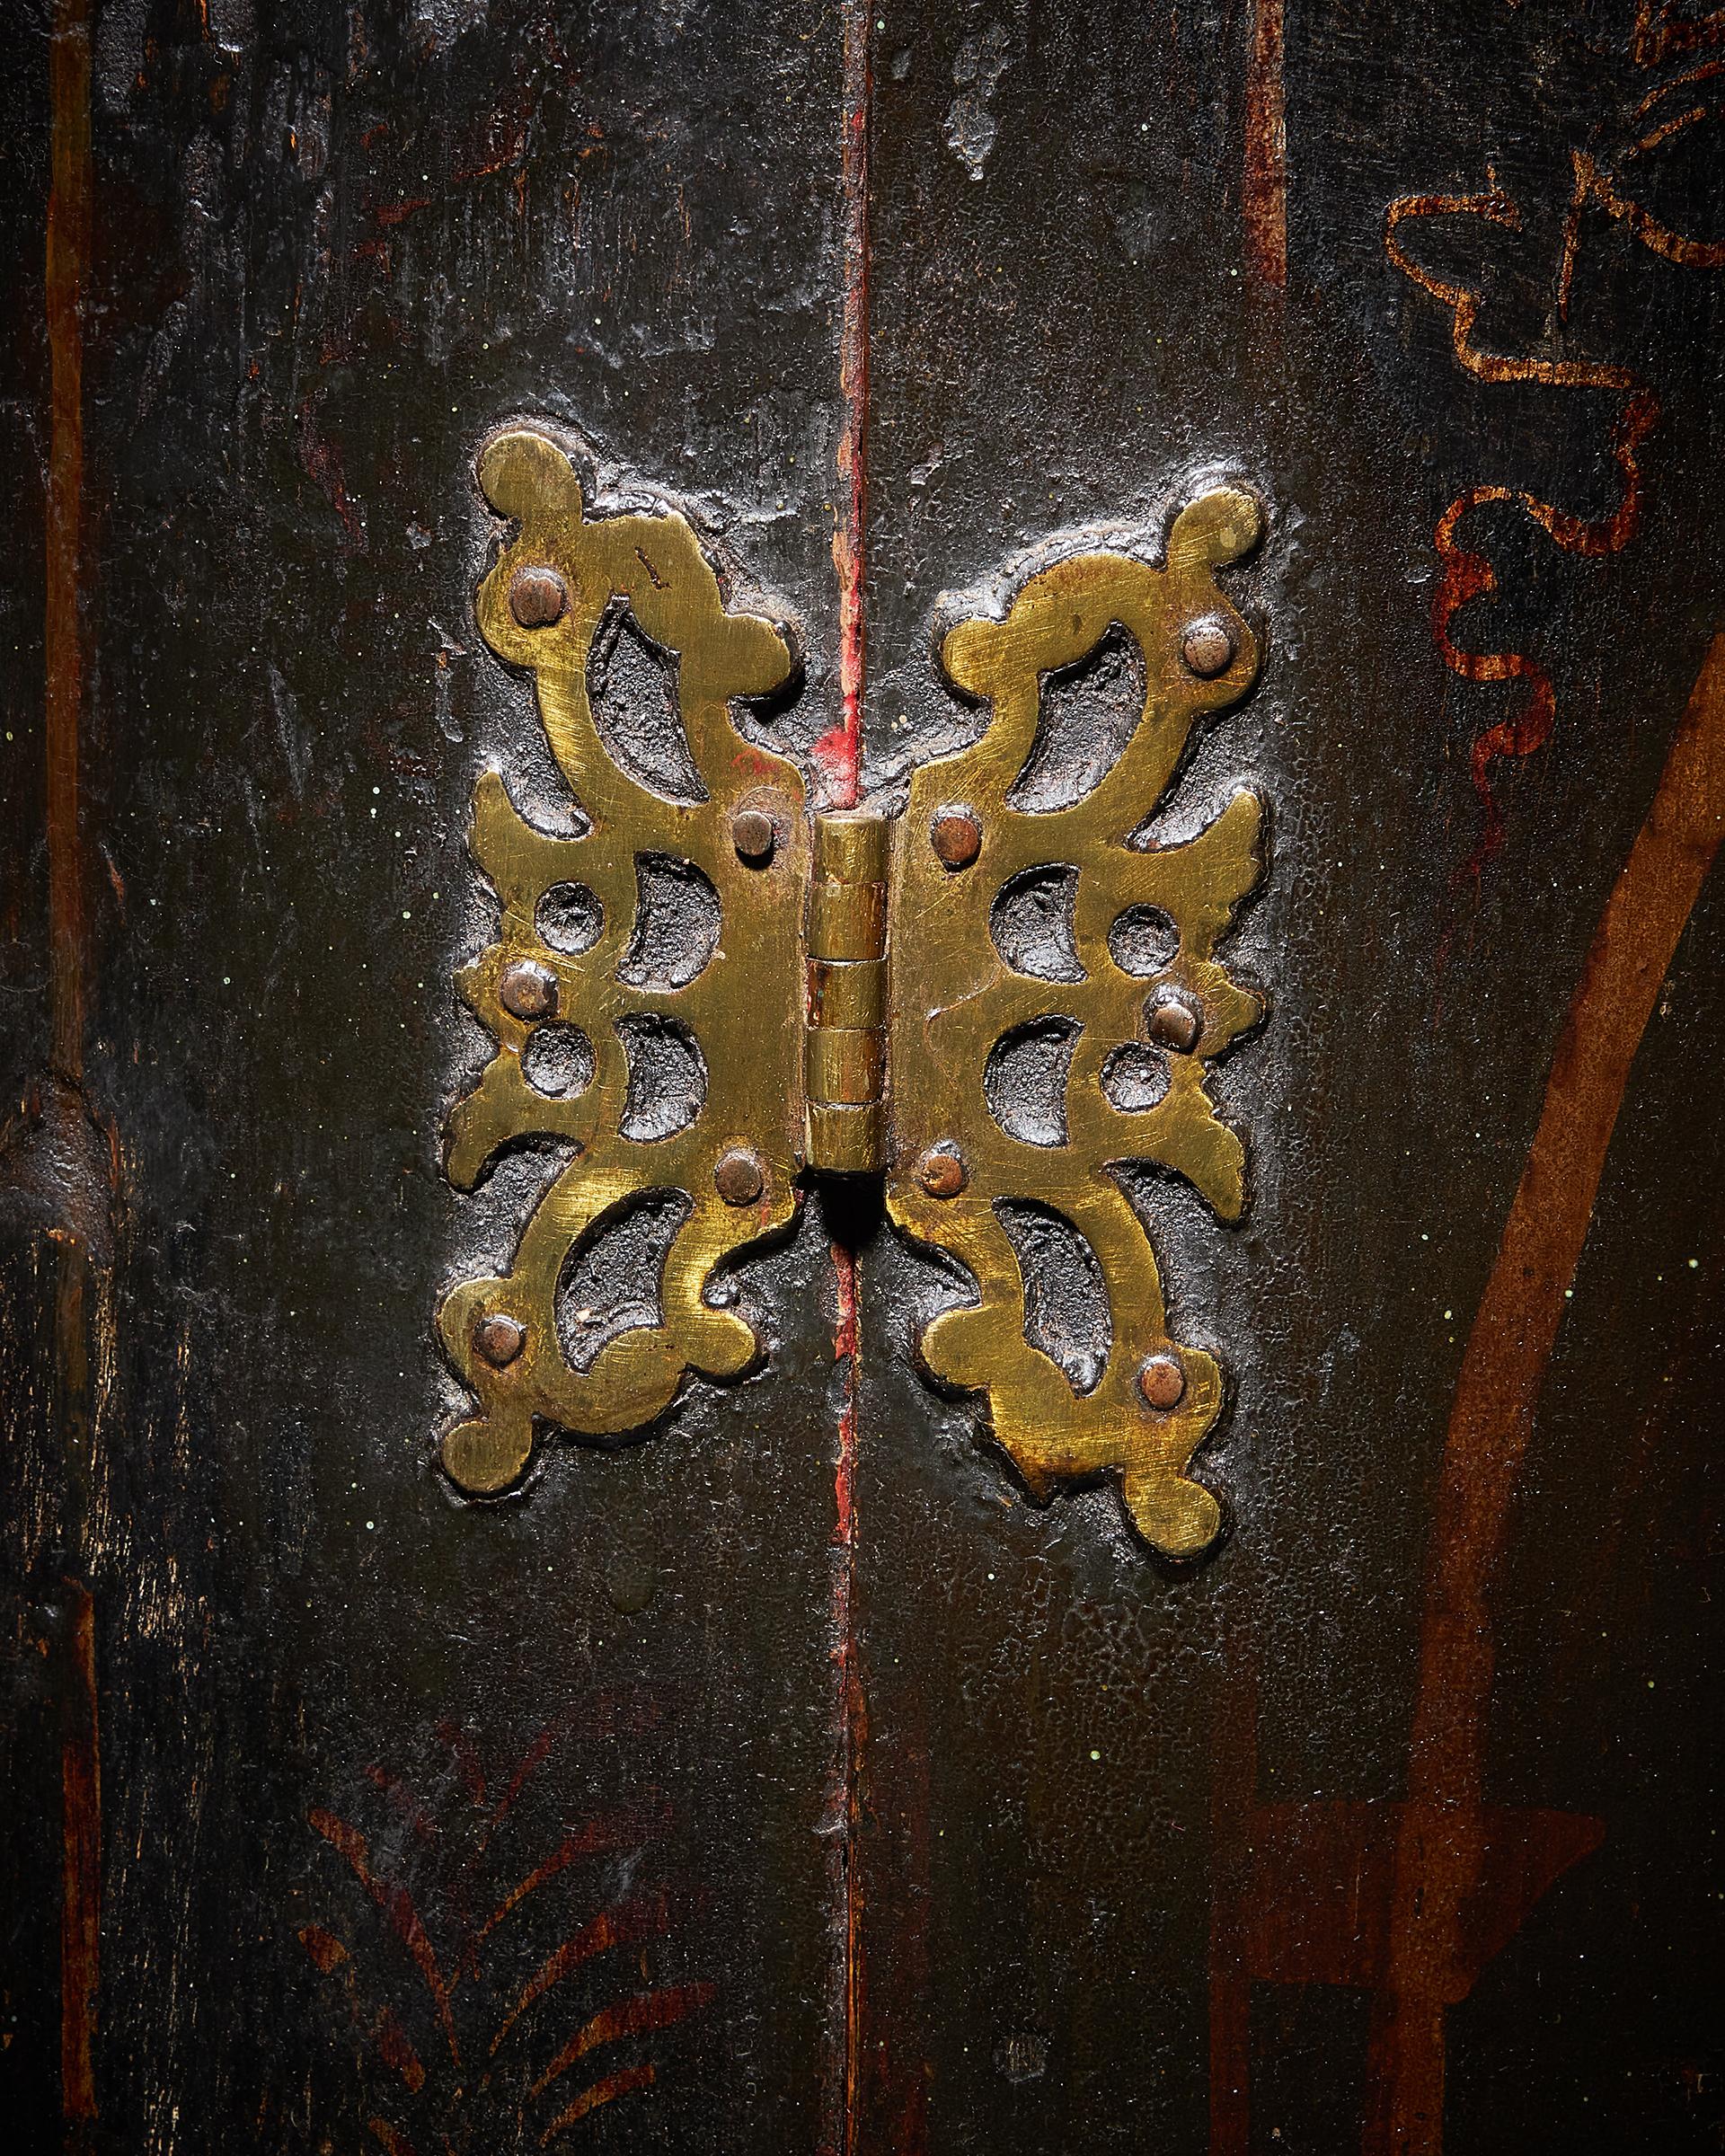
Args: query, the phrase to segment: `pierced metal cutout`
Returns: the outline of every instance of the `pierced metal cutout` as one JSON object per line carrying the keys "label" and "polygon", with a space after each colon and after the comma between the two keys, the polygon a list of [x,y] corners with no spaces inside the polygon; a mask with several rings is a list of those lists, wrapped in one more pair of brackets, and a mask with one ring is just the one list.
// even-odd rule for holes
{"label": "pierced metal cutout", "polygon": [[[534,676],[540,714],[560,769],[590,824],[579,838],[539,833],[515,809],[500,775],[486,773],[476,791],[472,849],[502,906],[498,940],[459,977],[463,994],[497,1040],[496,1055],[449,1120],[448,1175],[471,1188],[502,1146],[533,1135],[575,1140],[582,1149],[533,1212],[508,1276],[464,1282],[446,1299],[438,1321],[447,1353],[481,1405],[443,1440],[442,1461],[455,1482],[473,1494],[503,1489],[526,1467],[537,1419],[581,1435],[618,1434],[648,1423],[668,1405],[686,1371],[734,1377],[755,1359],[758,1342],[744,1316],[705,1299],[713,1271],[724,1258],[790,1223],[799,1201],[802,1003],[800,958],[810,848],[801,775],[793,764],[747,741],[731,724],[730,700],[771,694],[788,679],[793,660],[783,633],[762,616],[728,612],[712,564],[676,511],[585,519],[580,484],[567,455],[544,435],[524,429],[498,437],[482,455],[479,480],[491,506],[519,526],[479,589],[477,617],[492,649]],[[566,1259],[595,1222],[640,1192],[682,1190],[690,1206],[668,1245],[655,1320],[614,1334],[585,1368],[573,1368],[560,1345],[554,1303]],[[624,600],[641,635],[675,658],[676,710],[706,800],[671,800],[621,769],[604,748],[589,704],[588,664],[597,632]],[[717,896],[721,925],[697,971],[624,962],[650,940],[636,934],[642,894],[663,890],[641,863],[686,863]],[[591,1082],[549,1095],[524,1072],[539,1024],[510,1009],[508,977],[526,964],[550,976],[558,1018],[579,1028],[591,1046]],[[663,1105],[649,1115],[631,1070],[631,1037],[639,1069],[643,1040],[692,1042],[704,1068],[705,1098],[684,1122]],[[739,857],[731,822],[748,798],[768,790],[786,806],[772,861],[763,868]],[[760,1168],[756,1196],[739,1206],[715,1187],[715,1163],[728,1149],[747,1150]],[[571,885],[590,897],[579,935],[556,934]],[[500,1365],[486,1349],[502,1321],[516,1345]]]}
{"label": "pierced metal cutout", "polygon": [[[1197,720],[1241,699],[1258,672],[1256,640],[1215,586],[1213,569],[1248,553],[1261,533],[1256,503],[1221,490],[1193,502],[1173,524],[1163,570],[1117,554],[1093,553],[1060,562],[1024,583],[1003,621],[978,616],[947,635],[942,662],[956,686],[991,705],[990,723],[973,746],[916,771],[899,832],[894,911],[917,927],[892,946],[890,1057],[895,1155],[886,1201],[897,1225],[959,1259],[978,1280],[977,1303],[942,1312],[924,1331],[919,1351],[935,1377],[986,1395],[993,1433],[1038,1496],[1061,1480],[1118,1473],[1128,1515],[1150,1544],[1175,1558],[1198,1554],[1219,1532],[1217,1500],[1184,1471],[1221,1409],[1222,1374],[1213,1356],[1170,1339],[1155,1253],[1112,1169],[1147,1161],[1184,1177],[1223,1221],[1237,1220],[1244,1206],[1243,1149],[1207,1092],[1206,1068],[1262,1016],[1261,999],[1236,984],[1213,954],[1261,874],[1261,803],[1244,790],[1191,841],[1150,851],[1126,843],[1163,799]],[[1144,654],[1143,708],[1118,759],[1083,798],[1066,808],[1014,808],[1013,788],[1035,751],[1045,677],[1074,668],[1123,628]],[[998,1200],[1035,1200],[1080,1232],[1101,1267],[1113,1327],[1104,1370],[1081,1396],[1052,1357],[1025,1338],[1026,1280],[996,1207]],[[1083,980],[1038,978],[1008,967],[990,923],[999,893],[1060,862],[1078,865],[1071,936]],[[1063,1025],[1073,1042],[1063,1089],[1065,1132],[1050,1143],[1045,1117],[1002,1118],[988,1100],[988,1071],[1000,1044]],[[1121,1047],[1136,1042],[1166,1050],[1166,1088],[1144,1109],[1124,1109],[1104,1078]],[[1172,925],[1178,941],[1149,977],[1121,969],[1113,936],[1119,917],[1151,907]],[[951,802],[966,803],[983,834],[972,862],[954,875],[927,835]],[[919,1164],[944,1148],[962,1159],[963,1186],[933,1193]],[[1186,650],[1195,621],[1215,630],[1204,663],[1226,641],[1224,664],[1200,673]]]}
{"label": "pierced metal cutout", "polygon": [[[808,816],[797,768],[739,734],[729,704],[781,688],[792,667],[784,635],[764,617],[728,610],[711,559],[674,509],[587,518],[576,471],[550,438],[525,429],[495,438],[480,461],[485,496],[517,529],[478,592],[479,623],[494,651],[533,675],[545,734],[589,826],[573,839],[535,830],[492,773],[477,787],[472,848],[502,906],[498,938],[459,980],[498,1047],[478,1084],[450,1116],[448,1173],[470,1188],[505,1145],[542,1135],[580,1146],[527,1221],[509,1273],[456,1286],[438,1314],[445,1349],[480,1405],[444,1439],[443,1464],[464,1490],[490,1494],[520,1477],[538,1425],[614,1436],[650,1423],[689,1373],[736,1377],[758,1354],[749,1322],[707,1298],[720,1262],[791,1222],[803,1171],[886,1174],[889,1215],[904,1233],[960,1260],[977,1297],[933,1319],[917,1345],[933,1377],[983,1396],[992,1433],[1039,1498],[1066,1481],[1116,1476],[1129,1521],[1155,1549],[1190,1558],[1217,1534],[1221,1508],[1187,1468],[1221,1409],[1222,1374],[1213,1356],[1170,1337],[1156,1256],[1119,1173],[1145,1162],[1183,1177],[1224,1222],[1244,1208],[1243,1146],[1212,1103],[1206,1072],[1263,1013],[1215,954],[1262,872],[1261,801],[1243,789],[1195,838],[1158,848],[1132,842],[1169,789],[1196,723],[1239,701],[1257,676],[1258,644],[1214,579],[1258,542],[1258,505],[1232,489],[1207,492],[1175,519],[1162,568],[1115,552],[1075,555],[1028,579],[1001,619],[978,614],[945,638],[947,676],[991,713],[975,743],[915,773],[905,815]],[[579,1356],[560,1331],[558,1298],[578,1250],[647,1198],[669,1213],[658,1291]],[[652,657],[652,692],[673,700],[676,741],[655,702],[651,757],[597,726],[589,696],[613,676],[620,624]],[[1067,1339],[1019,1248],[1083,1251],[1092,1339]],[[1126,684],[1133,708],[1105,715],[1073,799],[1051,752],[1084,699]]]}

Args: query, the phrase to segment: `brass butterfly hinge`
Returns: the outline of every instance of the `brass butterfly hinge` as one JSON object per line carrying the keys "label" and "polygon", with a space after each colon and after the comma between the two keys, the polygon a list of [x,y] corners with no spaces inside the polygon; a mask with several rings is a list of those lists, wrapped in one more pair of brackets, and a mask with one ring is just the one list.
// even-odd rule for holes
{"label": "brass butterfly hinge", "polygon": [[[735,1378],[759,1359],[757,1334],[717,1277],[736,1254],[789,1226],[807,1172],[884,1176],[892,1222],[965,1268],[975,1293],[922,1328],[916,1352],[933,1379],[983,1398],[988,1427],[1034,1494],[1110,1474],[1138,1533],[1166,1555],[1196,1556],[1219,1531],[1217,1499],[1186,1471],[1222,1408],[1223,1374],[1212,1354],[1171,1337],[1139,1166],[1181,1177],[1224,1223],[1244,1210],[1243,1144],[1211,1099],[1208,1071],[1264,1012],[1217,953],[1263,870],[1261,802],[1243,787],[1193,836],[1158,844],[1150,832],[1199,721],[1239,702],[1257,676],[1258,642],[1214,577],[1259,541],[1258,504],[1235,489],[1208,490],[1177,515],[1159,561],[1120,552],[1076,552],[1023,579],[1003,613],[960,620],[941,647],[949,682],[988,713],[976,739],[915,771],[902,813],[809,814],[798,765],[763,746],[747,705],[785,690],[794,662],[783,628],[728,605],[711,555],[680,512],[662,507],[588,517],[571,461],[546,435],[518,429],[486,446],[480,483],[509,530],[478,593],[479,626],[494,651],[533,676],[543,729],[584,822],[573,837],[535,828],[493,771],[479,782],[471,844],[501,909],[497,937],[459,979],[495,1050],[448,1124],[448,1174],[467,1188],[521,1140],[565,1140],[572,1154],[530,1214],[508,1273],[456,1286],[438,1313],[445,1350],[478,1404],[443,1440],[444,1467],[467,1492],[499,1492],[521,1477],[539,1428],[613,1436],[651,1423],[690,1374]],[[1042,769],[1048,700],[1101,654],[1131,689],[1124,737],[1060,790]],[[1039,1333],[1027,1216],[1058,1225],[1100,1286],[1098,1345],[1077,1367]],[[660,1215],[659,1291],[584,1336],[591,1312],[566,1307],[597,1236],[646,1206]],[[596,716],[604,658],[631,637],[666,702],[658,742]]]}

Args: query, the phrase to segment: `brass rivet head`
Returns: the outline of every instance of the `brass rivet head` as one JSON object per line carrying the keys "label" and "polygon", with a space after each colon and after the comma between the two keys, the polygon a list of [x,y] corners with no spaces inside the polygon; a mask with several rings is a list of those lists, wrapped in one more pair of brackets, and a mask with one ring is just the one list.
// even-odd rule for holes
{"label": "brass rivet head", "polygon": [[968,1171],[961,1155],[950,1148],[933,1147],[923,1153],[916,1164],[916,1178],[926,1194],[937,1199],[946,1200],[958,1197],[968,1182]]}
{"label": "brass rivet head", "polygon": [[1212,615],[1194,622],[1186,626],[1181,641],[1181,656],[1189,670],[1201,678],[1211,679],[1222,675],[1231,664],[1235,655],[1234,639],[1225,622]]}
{"label": "brass rivet head", "polygon": [[765,1187],[764,1171],[758,1156],[748,1148],[738,1147],[728,1150],[719,1159],[713,1171],[714,1186],[721,1198],[729,1205],[740,1206],[753,1203],[759,1199]]}
{"label": "brass rivet head", "polygon": [[765,866],[772,860],[776,844],[776,827],[771,815],[757,808],[745,808],[738,811],[732,817],[731,833],[736,852],[744,862],[755,866]]}
{"label": "brass rivet head", "polygon": [[563,579],[555,570],[540,564],[519,569],[510,581],[509,596],[510,610],[517,623],[526,630],[553,626],[564,614],[568,601],[568,590]]}
{"label": "brass rivet head", "polygon": [[500,976],[498,986],[499,1002],[509,1014],[526,1022],[551,1017],[556,1012],[558,998],[556,977],[544,966],[530,960],[519,960],[508,965]]}
{"label": "brass rivet head", "polygon": [[981,827],[974,813],[966,807],[957,806],[942,809],[933,820],[930,830],[930,842],[937,857],[949,870],[962,870],[975,862],[981,849]]}
{"label": "brass rivet head", "polygon": [[525,1346],[526,1330],[517,1320],[505,1314],[494,1312],[481,1319],[474,1327],[473,1342],[478,1354],[494,1367],[502,1368],[515,1360]]}
{"label": "brass rivet head", "polygon": [[1154,1409],[1165,1411],[1176,1407],[1183,1395],[1186,1384],[1185,1375],[1180,1361],[1171,1354],[1156,1354],[1147,1358],[1139,1371],[1138,1383],[1145,1401]]}
{"label": "brass rivet head", "polygon": [[1200,1014],[1182,997],[1170,994],[1156,1003],[1149,1013],[1147,1029],[1150,1039],[1162,1047],[1188,1054],[1197,1046],[1201,1028]]}

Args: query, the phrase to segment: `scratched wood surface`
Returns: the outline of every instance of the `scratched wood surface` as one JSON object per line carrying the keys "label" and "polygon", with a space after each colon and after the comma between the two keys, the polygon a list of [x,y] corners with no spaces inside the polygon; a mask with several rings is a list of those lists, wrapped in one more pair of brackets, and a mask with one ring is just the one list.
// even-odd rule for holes
{"label": "scratched wood surface", "polygon": [[[864,2152],[1707,2152],[1724,2134],[1718,1720],[1725,913],[1711,868],[1725,809],[1725,490],[1721,489],[1725,18],[1697,6],[1157,4],[579,7],[560,0],[29,0],[0,72],[0,255],[7,282],[0,926],[0,1396],[5,1417],[0,2116],[28,2151],[651,2149]],[[911,1320],[951,1290],[884,1231],[869,1191],[823,1199],[750,1275],[772,1360],[739,1389],[699,1387],[639,1445],[550,1448],[517,1501],[464,1507],[433,1464],[453,1399],[429,1331],[440,1289],[506,1246],[531,1168],[463,1201],[439,1175],[438,1124],[478,1052],[448,980],[485,932],[463,841],[473,775],[492,759],[549,783],[523,685],[483,653],[470,604],[487,543],[471,462],[488,429],[525,415],[577,432],[614,473],[681,494],[794,625],[807,685],[783,726],[825,800],[895,799],[911,762],[975,722],[938,682],[930,633],[940,607],[1052,535],[1104,525],[1153,534],[1200,478],[1254,487],[1270,533],[1233,586],[1268,638],[1261,686],[1193,755],[1182,816],[1247,780],[1272,803],[1271,871],[1234,950],[1272,1010],[1218,1089],[1252,1144],[1252,1207],[1231,1232],[1172,1186],[1151,1201],[1170,1309],[1231,1371],[1228,1412],[1198,1465],[1229,1515],[1220,1552],[1184,1570],[1146,1559],[1103,1489],[1035,1505],[910,1363]]]}
{"label": "scratched wood surface", "polygon": [[[840,64],[829,42],[729,18],[506,7],[98,10],[80,82],[75,23],[51,51],[39,12],[16,53],[17,369],[7,425],[25,497],[4,751],[18,787],[7,967],[23,1118],[9,1135],[7,1809],[13,1829],[0,2115],[104,2148],[413,2148],[535,2146],[557,2120],[609,2147],[645,2127],[670,2146],[809,2145],[827,2082],[827,1885],[830,1271],[817,1236],[781,1252],[761,1278],[783,1383],[703,1397],[653,1444],[553,1457],[531,1500],[476,1520],[432,1464],[453,1401],[429,1324],[441,1289],[507,1237],[524,1185],[461,1202],[439,1174],[439,1123],[481,1045],[451,990],[452,964],[485,935],[464,836],[474,774],[490,759],[544,777],[529,691],[483,653],[470,604],[486,545],[472,457],[487,429],[522,411],[575,426],[601,455],[699,500],[797,624],[817,722],[836,642],[828,534],[836,169],[825,172]],[[42,840],[42,484],[62,487],[80,420],[78,795]],[[81,404],[51,412],[43,384],[71,332],[43,312],[43,178],[84,98],[90,118]],[[82,1065],[49,1074],[46,874],[76,848]],[[61,1952],[62,1842],[99,1833],[100,1950]],[[92,1608],[97,1723],[77,1725],[78,1614]],[[102,1779],[63,1833],[59,1783],[96,1743]],[[61,1365],[88,1342],[78,1438]]]}

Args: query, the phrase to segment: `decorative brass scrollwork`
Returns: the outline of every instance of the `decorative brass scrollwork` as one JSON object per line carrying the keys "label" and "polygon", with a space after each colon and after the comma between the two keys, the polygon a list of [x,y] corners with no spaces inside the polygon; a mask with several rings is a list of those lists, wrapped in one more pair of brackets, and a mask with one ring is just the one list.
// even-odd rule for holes
{"label": "decorative brass scrollwork", "polygon": [[[977,1294],[925,1325],[919,1354],[934,1379],[985,1396],[992,1433],[1039,1496],[1063,1481],[1116,1475],[1131,1523],[1158,1550],[1189,1558],[1215,1539],[1220,1507],[1186,1471],[1222,1405],[1215,1356],[1171,1338],[1155,1252],[1127,1186],[1139,1163],[1181,1176],[1225,1222],[1244,1207],[1243,1145],[1216,1111],[1206,1074],[1263,1012],[1216,954],[1262,871],[1261,801],[1243,789],[1194,837],[1160,844],[1145,839],[1199,720],[1239,701],[1257,676],[1258,644],[1213,573],[1256,544],[1260,510],[1237,490],[1207,492],[1175,519],[1162,567],[1120,552],[1083,552],[1030,576],[999,619],[979,613],[946,636],[942,660],[953,685],[990,709],[976,742],[917,771],[896,825],[868,810],[809,818],[798,769],[739,731],[731,704],[779,691],[793,667],[784,633],[761,615],[729,610],[712,559],[675,509],[588,517],[571,460],[546,435],[521,429],[493,439],[480,461],[483,492],[513,530],[478,592],[479,623],[493,650],[533,676],[544,731],[587,824],[574,838],[535,829],[494,771],[478,783],[471,845],[501,908],[496,940],[460,976],[461,991],[497,1042],[485,1073],[449,1118],[447,1172],[468,1188],[511,1144],[546,1137],[579,1149],[532,1211],[508,1273],[454,1287],[438,1315],[444,1347],[479,1405],[444,1438],[444,1466],[464,1490],[494,1493],[520,1477],[540,1425],[599,1436],[642,1427],[669,1404],[686,1374],[738,1376],[758,1353],[752,1325],[712,1293],[721,1263],[793,1218],[802,1172],[886,1173],[892,1221],[969,1268]],[[1123,734],[1076,799],[1032,785],[1048,689],[1119,641],[1144,668]],[[673,681],[686,784],[632,766],[596,719],[588,666],[624,612]],[[597,1239],[639,1207],[672,1209],[658,1301],[584,1352],[560,1327],[560,1294]],[[1040,1339],[1008,1216],[1028,1205],[1089,1248],[1105,1307],[1095,1353],[1075,1375]],[[712,929],[676,968],[643,959],[651,879],[669,876],[712,901]],[[1041,963],[1001,932],[998,909],[1009,892],[1051,877],[1068,893],[1059,964]],[[1035,1128],[999,1090],[1001,1052],[1030,1036],[1056,1043],[1051,1113]],[[641,1113],[639,1058],[672,1041],[686,1077],[668,1115]],[[1117,941],[1135,918],[1167,932],[1154,960]],[[562,932],[570,892],[582,895],[584,932]],[[1136,1093],[1116,1082],[1123,1057],[1137,1057]]]}
{"label": "decorative brass scrollwork", "polygon": [[[925,1328],[920,1353],[935,1377],[986,1395],[994,1435],[1039,1495],[1061,1480],[1118,1473],[1128,1514],[1148,1542],[1176,1558],[1201,1551],[1221,1525],[1217,1500],[1184,1471],[1222,1405],[1222,1374],[1212,1355],[1172,1342],[1149,1235],[1114,1171],[1148,1162],[1183,1177],[1225,1222],[1238,1219],[1245,1200],[1242,1141],[1216,1114],[1206,1069],[1262,1016],[1261,999],[1233,980],[1214,952],[1261,874],[1261,803],[1244,790],[1195,838],[1146,849],[1128,842],[1163,800],[1196,721],[1240,700],[1257,675],[1258,647],[1244,621],[1216,589],[1212,570],[1250,552],[1261,532],[1256,503],[1222,490],[1196,500],[1174,522],[1163,570],[1117,553],[1088,553],[1051,566],[1024,583],[1004,618],[966,620],[945,638],[942,663],[957,687],[993,707],[988,726],[973,746],[917,770],[899,831],[894,914],[916,930],[892,941],[890,1064],[895,1154],[887,1199],[895,1224],[960,1259],[978,1283],[976,1303],[943,1312]],[[1085,660],[1118,626],[1136,640],[1146,672],[1143,711],[1118,759],[1084,799],[1053,809],[1014,807],[1013,791],[1035,747],[1045,677]],[[1106,1285],[1112,1338],[1100,1377],[1083,1393],[1026,1335],[1025,1281],[997,1206],[1029,1198],[1062,1215],[1090,1243]],[[1002,1127],[986,1096],[984,1074],[995,1044],[1051,1016],[1075,1040],[1064,1090],[1066,1135],[1054,1144],[1030,1143]],[[990,935],[991,909],[1003,888],[1028,870],[1068,864],[1077,871],[1072,938],[1081,977],[1058,983],[1013,971]],[[1178,944],[1149,978],[1123,970],[1110,948],[1110,929],[1135,907],[1153,907],[1178,931]],[[1104,1090],[1110,1059],[1130,1042],[1166,1056],[1166,1091],[1145,1109],[1121,1109]]]}
{"label": "decorative brass scrollwork", "polygon": [[[589,827],[578,838],[552,836],[528,825],[495,772],[480,780],[471,844],[502,909],[497,939],[459,978],[463,994],[498,1042],[482,1078],[450,1117],[447,1170],[458,1187],[472,1188],[503,1147],[535,1135],[574,1141],[580,1149],[533,1212],[507,1276],[464,1282],[447,1297],[438,1321],[447,1353],[481,1405],[444,1438],[444,1467],[464,1490],[492,1492],[517,1480],[529,1458],[536,1419],[578,1434],[616,1434],[648,1423],[669,1403],[686,1371],[733,1377],[756,1356],[756,1335],[742,1315],[706,1299],[715,1269],[730,1254],[787,1224],[798,1206],[803,1011],[800,956],[810,849],[800,772],[736,730],[730,702],[777,691],[793,669],[784,634],[765,617],[728,611],[713,567],[686,520],[675,511],[586,517],[579,482],[566,455],[544,435],[519,429],[493,439],[481,459],[480,482],[493,508],[518,526],[478,592],[478,621],[493,650],[533,676],[544,732]],[[589,702],[587,666],[601,622],[625,603],[644,638],[675,659],[677,713],[705,800],[672,801],[620,770],[602,742]],[[665,1257],[658,1322],[621,1330],[577,1369],[558,1333],[557,1291],[571,1254],[618,1212],[657,1192],[676,1192],[688,1207]],[[620,979],[637,930],[640,862],[688,863],[717,894],[721,932],[699,973],[684,982]],[[705,1100],[680,1130],[629,1136],[632,1023],[677,1027],[704,1065]],[[591,1079],[559,1096],[531,1083],[530,1044],[550,1026],[579,1028],[591,1059]],[[592,893],[603,924],[590,947],[572,954],[546,941],[543,905],[564,885]]]}

